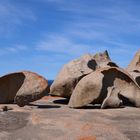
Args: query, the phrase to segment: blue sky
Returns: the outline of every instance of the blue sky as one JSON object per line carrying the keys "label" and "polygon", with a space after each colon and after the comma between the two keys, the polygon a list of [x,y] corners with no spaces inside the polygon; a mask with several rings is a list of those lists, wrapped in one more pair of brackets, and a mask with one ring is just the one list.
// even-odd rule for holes
{"label": "blue sky", "polygon": [[111,58],[115,62],[122,67],[126,67],[136,52],[140,47],[140,0],[0,0],[0,70],[0,75],[3,75],[7,73],[16,71],[25,70],[30,70],[38,73],[44,76],[48,79],[54,79],[60,69],[63,65],[71,60],[80,56],[86,53],[94,53],[106,50],[108,50]]}

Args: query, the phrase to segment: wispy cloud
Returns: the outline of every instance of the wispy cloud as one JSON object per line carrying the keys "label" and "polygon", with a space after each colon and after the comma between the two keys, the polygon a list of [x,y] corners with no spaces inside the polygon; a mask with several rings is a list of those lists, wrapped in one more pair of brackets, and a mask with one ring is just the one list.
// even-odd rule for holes
{"label": "wispy cloud", "polygon": [[91,45],[86,44],[77,42],[75,41],[71,38],[70,37],[51,34],[52,35],[50,35],[46,38],[38,42],[36,46],[36,50],[45,51],[56,53],[60,53],[73,56],[77,56],[82,55],[86,53],[95,53],[95,51],[99,50],[103,50],[107,49],[106,47],[102,46],[98,47]]}
{"label": "wispy cloud", "polygon": [[13,3],[8,2],[4,2],[2,3],[1,1],[0,6],[0,17],[1,19],[5,19],[6,21],[6,19],[14,21],[17,23],[19,23],[22,21],[20,20],[26,19],[35,20],[36,18],[34,14],[33,14],[31,10],[25,7],[19,7],[18,5],[14,5]]}
{"label": "wispy cloud", "polygon": [[[133,48],[132,45],[125,43],[112,41],[111,40],[106,42],[106,45],[104,42],[104,46],[102,43],[100,44],[93,40],[92,44],[88,43],[88,45],[86,42],[84,43],[77,42],[73,39],[68,36],[62,36],[54,34],[50,34],[52,35],[48,35],[47,38],[45,38],[39,41],[36,45],[36,50],[41,51],[52,52],[57,54],[58,53],[73,55],[78,56],[87,53],[95,53],[101,51],[107,50],[111,51],[112,54],[117,54],[115,55],[122,54],[129,55],[134,48],[139,46],[137,46],[133,45]],[[112,45],[112,47],[107,45]],[[129,47],[131,49],[126,49]]]}
{"label": "wispy cloud", "polygon": [[[46,66],[47,68],[48,77],[51,72],[51,77],[57,73],[61,66],[65,64],[65,63],[86,53],[94,54],[94,53],[103,51],[107,49],[112,59],[112,60],[116,62],[122,66],[126,66],[136,51],[139,47],[140,29],[140,19],[139,12],[140,2],[132,0],[108,0],[104,1],[100,0],[36,0],[30,0],[22,2],[6,0],[0,2],[0,37],[6,36],[10,32],[10,38],[8,35],[8,40],[5,39],[0,46],[0,52],[1,58],[3,58],[2,54],[7,54],[12,58],[17,56],[21,59],[19,66],[25,68],[37,69],[45,75],[46,73]],[[22,55],[18,55],[22,52],[27,52],[27,58]],[[16,42],[23,42],[20,44],[16,44],[15,46]],[[18,58],[14,58],[14,62],[16,62]],[[11,43],[13,45],[7,45]],[[21,44],[25,44],[25,46]],[[10,56],[10,54],[14,54]]]}
{"label": "wispy cloud", "polygon": [[28,47],[23,45],[15,45],[12,47],[8,47],[4,49],[5,51],[12,52],[16,53],[22,51],[27,51],[28,49]]}
{"label": "wispy cloud", "polygon": [[0,55],[11,54],[12,53],[16,53],[23,52],[29,50],[29,48],[27,46],[19,44],[15,44],[17,45],[13,45],[8,47],[9,46],[5,47],[2,47],[0,51]]}
{"label": "wispy cloud", "polygon": [[139,9],[139,5],[137,5],[132,1],[134,0],[127,0],[127,2],[124,0],[120,0],[116,1],[112,0],[106,0],[106,2],[100,1],[102,0],[96,1],[88,1],[79,0],[75,1],[73,0],[69,1],[63,0],[58,0],[57,2],[55,1],[49,1],[55,4],[58,11],[61,11],[66,13],[70,16],[72,20],[71,23],[69,20],[69,24],[71,24],[77,28],[78,26],[78,29],[81,28],[93,30],[98,30],[101,32],[103,31],[107,33],[107,31],[109,32],[111,31],[118,34],[119,33],[132,33],[132,31],[139,32],[140,30],[140,19],[138,9]]}
{"label": "wispy cloud", "polygon": [[[139,46],[127,43],[128,42],[123,42],[113,41],[110,39],[103,43],[100,43],[95,40],[92,41],[92,43],[83,42],[81,41],[82,43],[75,41],[72,37],[65,35],[66,36],[61,35],[51,34],[45,38],[39,41],[36,45],[35,49],[38,51],[46,52],[46,54],[50,54],[48,53],[54,54],[56,54],[46,60],[53,62],[54,66],[56,64],[55,62],[61,58],[60,65],[62,65],[66,63],[66,60],[70,60],[69,61],[75,58],[85,54],[87,53],[94,54],[98,52],[103,52],[104,50],[108,50],[111,58],[114,61],[119,65],[123,67],[126,67],[129,62],[136,51],[139,47]],[[70,59],[67,59],[68,58]]]}
{"label": "wispy cloud", "polygon": [[18,25],[21,25],[27,23],[27,21],[35,21],[36,19],[36,17],[32,11],[32,10],[26,7],[21,7],[21,6],[14,3],[15,2],[6,1],[8,0],[1,2],[0,3],[0,35],[3,36],[4,36],[9,33],[14,31]]}

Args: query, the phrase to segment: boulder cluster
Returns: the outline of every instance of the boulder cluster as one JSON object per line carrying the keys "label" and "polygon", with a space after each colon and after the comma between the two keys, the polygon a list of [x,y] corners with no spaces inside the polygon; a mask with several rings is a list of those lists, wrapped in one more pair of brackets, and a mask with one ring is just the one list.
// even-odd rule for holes
{"label": "boulder cluster", "polygon": [[57,96],[62,97],[70,99],[69,100],[68,106],[74,108],[79,108],[85,106],[89,104],[99,104],[102,108],[106,108],[110,107],[114,108],[130,104],[137,107],[140,107],[140,49],[134,57],[126,69],[120,68],[116,63],[111,60],[107,51],[100,53],[94,54],[96,55],[87,54],[64,65],[58,74],[58,75],[50,87],[47,80],[43,77],[36,73],[28,71],[24,71],[12,73],[0,77],[0,104],[11,103],[15,103],[22,107],[45,96],[46,96],[48,92],[51,96]]}
{"label": "boulder cluster", "polygon": [[87,54],[64,65],[63,67],[54,81],[50,88],[50,95],[64,97],[69,99],[69,104],[68,102],[69,107],[75,108],[79,108],[85,106],[89,104],[100,104],[102,108],[106,108],[110,107],[114,108],[127,105],[130,104],[137,107],[140,107],[140,50],[139,50],[134,57],[126,69],[120,68],[116,63],[112,62],[107,51],[100,53],[94,54],[96,55]]}

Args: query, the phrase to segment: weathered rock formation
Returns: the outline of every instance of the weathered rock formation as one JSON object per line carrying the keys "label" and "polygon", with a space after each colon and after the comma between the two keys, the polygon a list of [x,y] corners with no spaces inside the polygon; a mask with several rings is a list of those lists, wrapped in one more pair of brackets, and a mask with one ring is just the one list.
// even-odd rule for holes
{"label": "weathered rock formation", "polygon": [[44,78],[37,74],[32,72],[26,71],[21,72],[13,73],[0,77],[0,103],[12,103],[15,101],[19,106],[23,106],[29,103],[30,102],[34,101],[41,98],[41,97],[45,96],[46,92],[49,92],[48,85],[48,83]]}
{"label": "weathered rock formation", "polygon": [[134,57],[126,69],[129,73],[134,79],[140,87],[140,50],[138,50]]}
{"label": "weathered rock formation", "polygon": [[102,109],[107,108],[109,107],[114,108],[121,106],[123,103],[121,99],[119,98],[120,94],[120,90],[118,88],[111,86],[113,87],[108,87],[107,92],[107,96],[103,101],[102,105],[101,106]]}
{"label": "weathered rock formation", "polygon": [[63,97],[70,98],[71,95],[75,87],[80,80],[85,76],[89,74],[97,69],[104,67],[108,67],[115,66],[117,67],[117,65],[110,60],[109,56],[107,51],[103,52],[105,53],[98,53],[94,55],[95,56],[89,54],[85,55],[78,59],[76,59],[72,61],[65,65],[64,66],[58,75],[56,79],[55,79],[53,84],[51,85],[50,92],[51,95],[59,96]]}
{"label": "weathered rock formation", "polygon": [[95,60],[98,66],[97,68],[110,67],[118,67],[116,63],[112,62],[107,51],[107,49],[105,52],[101,53],[96,53],[93,57]]}
{"label": "weathered rock formation", "polygon": [[111,68],[105,68],[99,69],[86,76],[82,79],[79,82],[75,88],[73,92],[69,102],[69,106],[75,108],[82,107],[90,103],[95,104],[102,104],[101,108],[112,107],[119,107],[124,98],[127,99],[133,104],[138,107],[140,106],[140,89],[136,82],[133,79],[126,71],[120,68],[117,68],[113,67]]}
{"label": "weathered rock formation", "polygon": [[69,98],[71,95],[76,85],[79,81],[82,78],[86,75],[92,72],[96,69],[97,65],[96,61],[94,60],[92,55],[88,54],[87,54],[78,59],[76,59],[72,61],[65,65],[64,66],[51,86],[50,90],[50,94],[52,95],[65,97]]}
{"label": "weathered rock formation", "polygon": [[130,63],[126,69],[126,70],[130,72],[135,71],[139,71],[140,73],[140,49],[139,49]]}
{"label": "weathered rock formation", "polygon": [[130,72],[129,73],[140,87],[140,72],[136,70]]}

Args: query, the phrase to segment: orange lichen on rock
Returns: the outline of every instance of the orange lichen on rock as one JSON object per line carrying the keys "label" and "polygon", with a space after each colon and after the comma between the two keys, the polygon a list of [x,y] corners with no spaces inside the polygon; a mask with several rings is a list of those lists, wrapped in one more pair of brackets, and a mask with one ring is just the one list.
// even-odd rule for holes
{"label": "orange lichen on rock", "polygon": [[91,124],[87,123],[85,124],[81,127],[81,130],[86,131],[92,129],[93,127]]}
{"label": "orange lichen on rock", "polygon": [[72,127],[72,123],[71,122],[68,122],[65,124],[65,128],[71,128]]}
{"label": "orange lichen on rock", "polygon": [[80,140],[96,140],[96,137],[94,136],[84,136],[80,138],[77,139]]}
{"label": "orange lichen on rock", "polygon": [[41,119],[39,115],[35,114],[33,114],[31,118],[31,120],[33,124],[36,124],[40,123]]}
{"label": "orange lichen on rock", "polygon": [[41,99],[43,100],[47,100],[57,98],[59,97],[51,96],[45,96]]}

